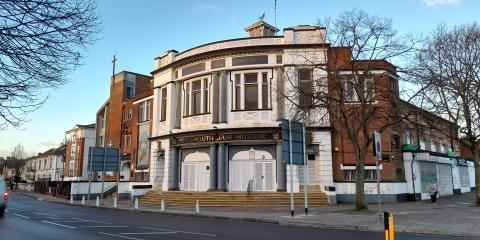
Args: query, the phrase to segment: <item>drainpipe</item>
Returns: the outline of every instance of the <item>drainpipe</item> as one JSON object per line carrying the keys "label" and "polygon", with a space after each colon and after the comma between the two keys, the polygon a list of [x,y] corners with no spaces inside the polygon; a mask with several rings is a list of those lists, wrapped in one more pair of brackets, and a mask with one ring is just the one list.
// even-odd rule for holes
{"label": "drainpipe", "polygon": [[415,152],[412,152],[411,170],[412,181],[413,189],[413,201],[416,201],[415,182],[415,180],[413,166],[415,159],[416,155]]}

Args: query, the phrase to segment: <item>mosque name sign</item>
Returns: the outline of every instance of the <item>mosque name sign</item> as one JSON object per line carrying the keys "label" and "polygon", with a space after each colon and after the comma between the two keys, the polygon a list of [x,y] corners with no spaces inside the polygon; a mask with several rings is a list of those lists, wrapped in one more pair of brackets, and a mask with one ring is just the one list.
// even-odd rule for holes
{"label": "mosque name sign", "polygon": [[226,141],[238,141],[261,140],[280,140],[280,133],[240,133],[238,134],[226,134],[204,135],[194,136],[178,137],[174,138],[174,144],[197,143],[219,142]]}

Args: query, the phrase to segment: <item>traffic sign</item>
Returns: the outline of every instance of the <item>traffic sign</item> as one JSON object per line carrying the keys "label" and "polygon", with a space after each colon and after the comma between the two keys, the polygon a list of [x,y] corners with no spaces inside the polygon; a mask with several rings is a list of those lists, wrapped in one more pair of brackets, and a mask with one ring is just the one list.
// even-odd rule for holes
{"label": "traffic sign", "polygon": [[305,143],[303,131],[303,123],[299,122],[291,122],[291,128],[290,130],[288,120],[283,120],[282,123],[282,162],[285,164],[290,164],[289,153],[290,155],[290,131],[291,129],[292,142],[292,164],[297,165],[304,165],[304,147]]}
{"label": "traffic sign", "polygon": [[88,169],[92,171],[118,171],[119,158],[120,152],[119,148],[106,148],[105,170],[104,167],[104,162],[105,148],[101,147],[90,147],[88,157]]}

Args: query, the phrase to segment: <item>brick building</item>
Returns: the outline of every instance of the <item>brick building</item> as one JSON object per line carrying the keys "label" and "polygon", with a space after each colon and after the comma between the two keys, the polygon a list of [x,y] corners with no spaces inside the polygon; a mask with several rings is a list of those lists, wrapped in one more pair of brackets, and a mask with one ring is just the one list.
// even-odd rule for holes
{"label": "brick building", "polygon": [[[122,152],[121,161],[121,172],[120,177],[121,181],[128,181],[137,179],[135,173],[138,148],[137,144],[138,140],[139,122],[149,123],[152,108],[150,99],[153,92],[152,87],[152,77],[145,75],[123,71],[112,77],[110,87],[110,97],[102,107],[98,110],[96,118],[96,146],[110,146],[120,148]],[[115,172],[107,172],[105,180],[113,181],[117,179]],[[150,127],[146,130],[142,127],[142,131],[147,131],[147,136],[150,137]],[[96,180],[101,180],[101,174],[96,174]],[[143,180],[145,176],[138,178]]]}
{"label": "brick building", "polygon": [[95,142],[95,124],[82,125],[78,124],[74,126],[74,128],[66,132],[66,146],[65,169],[65,181],[83,181],[88,180],[88,176],[87,172],[89,147],[94,146]]}

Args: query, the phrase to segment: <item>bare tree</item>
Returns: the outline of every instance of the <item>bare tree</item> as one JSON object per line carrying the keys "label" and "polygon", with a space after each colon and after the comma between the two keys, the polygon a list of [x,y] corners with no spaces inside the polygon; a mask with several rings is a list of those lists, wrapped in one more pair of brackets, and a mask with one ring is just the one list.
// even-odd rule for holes
{"label": "bare tree", "polygon": [[20,177],[24,170],[25,160],[27,156],[27,154],[22,144],[18,143],[13,149],[10,156],[11,166],[17,178]]}
{"label": "bare tree", "polygon": [[328,117],[335,132],[340,135],[345,135],[352,145],[356,167],[355,179],[356,183],[356,210],[367,209],[364,190],[365,176],[364,169],[366,156],[370,149],[374,131],[382,132],[389,127],[399,123],[403,120],[400,115],[409,111],[400,111],[400,101],[396,69],[388,60],[398,59],[413,51],[413,47],[417,42],[413,38],[399,37],[392,26],[391,20],[368,14],[361,10],[354,9],[342,13],[334,19],[318,20],[318,25],[326,27],[326,39],[332,46],[325,49],[325,64],[315,64],[312,60],[313,71],[311,84],[304,84],[298,79],[306,79],[301,71],[285,75],[295,90],[280,93],[282,98],[295,106],[295,118],[308,119],[314,115],[318,115],[318,108],[328,109]]}
{"label": "bare tree", "polygon": [[78,67],[87,47],[95,41],[94,35],[101,30],[95,5],[93,0],[0,0],[0,129],[10,126],[18,127],[27,120],[27,114],[41,106],[47,100],[42,94],[43,89],[61,87],[67,80],[67,75]]}
{"label": "bare tree", "polygon": [[459,126],[460,137],[456,132],[450,135],[470,150],[474,161],[476,185],[476,205],[480,207],[480,167],[479,163],[480,157],[480,26],[474,22],[470,24],[461,25],[450,29],[444,24],[440,24],[432,34],[422,50],[416,55],[411,73],[412,79],[426,90],[415,99],[419,105],[452,121]]}

